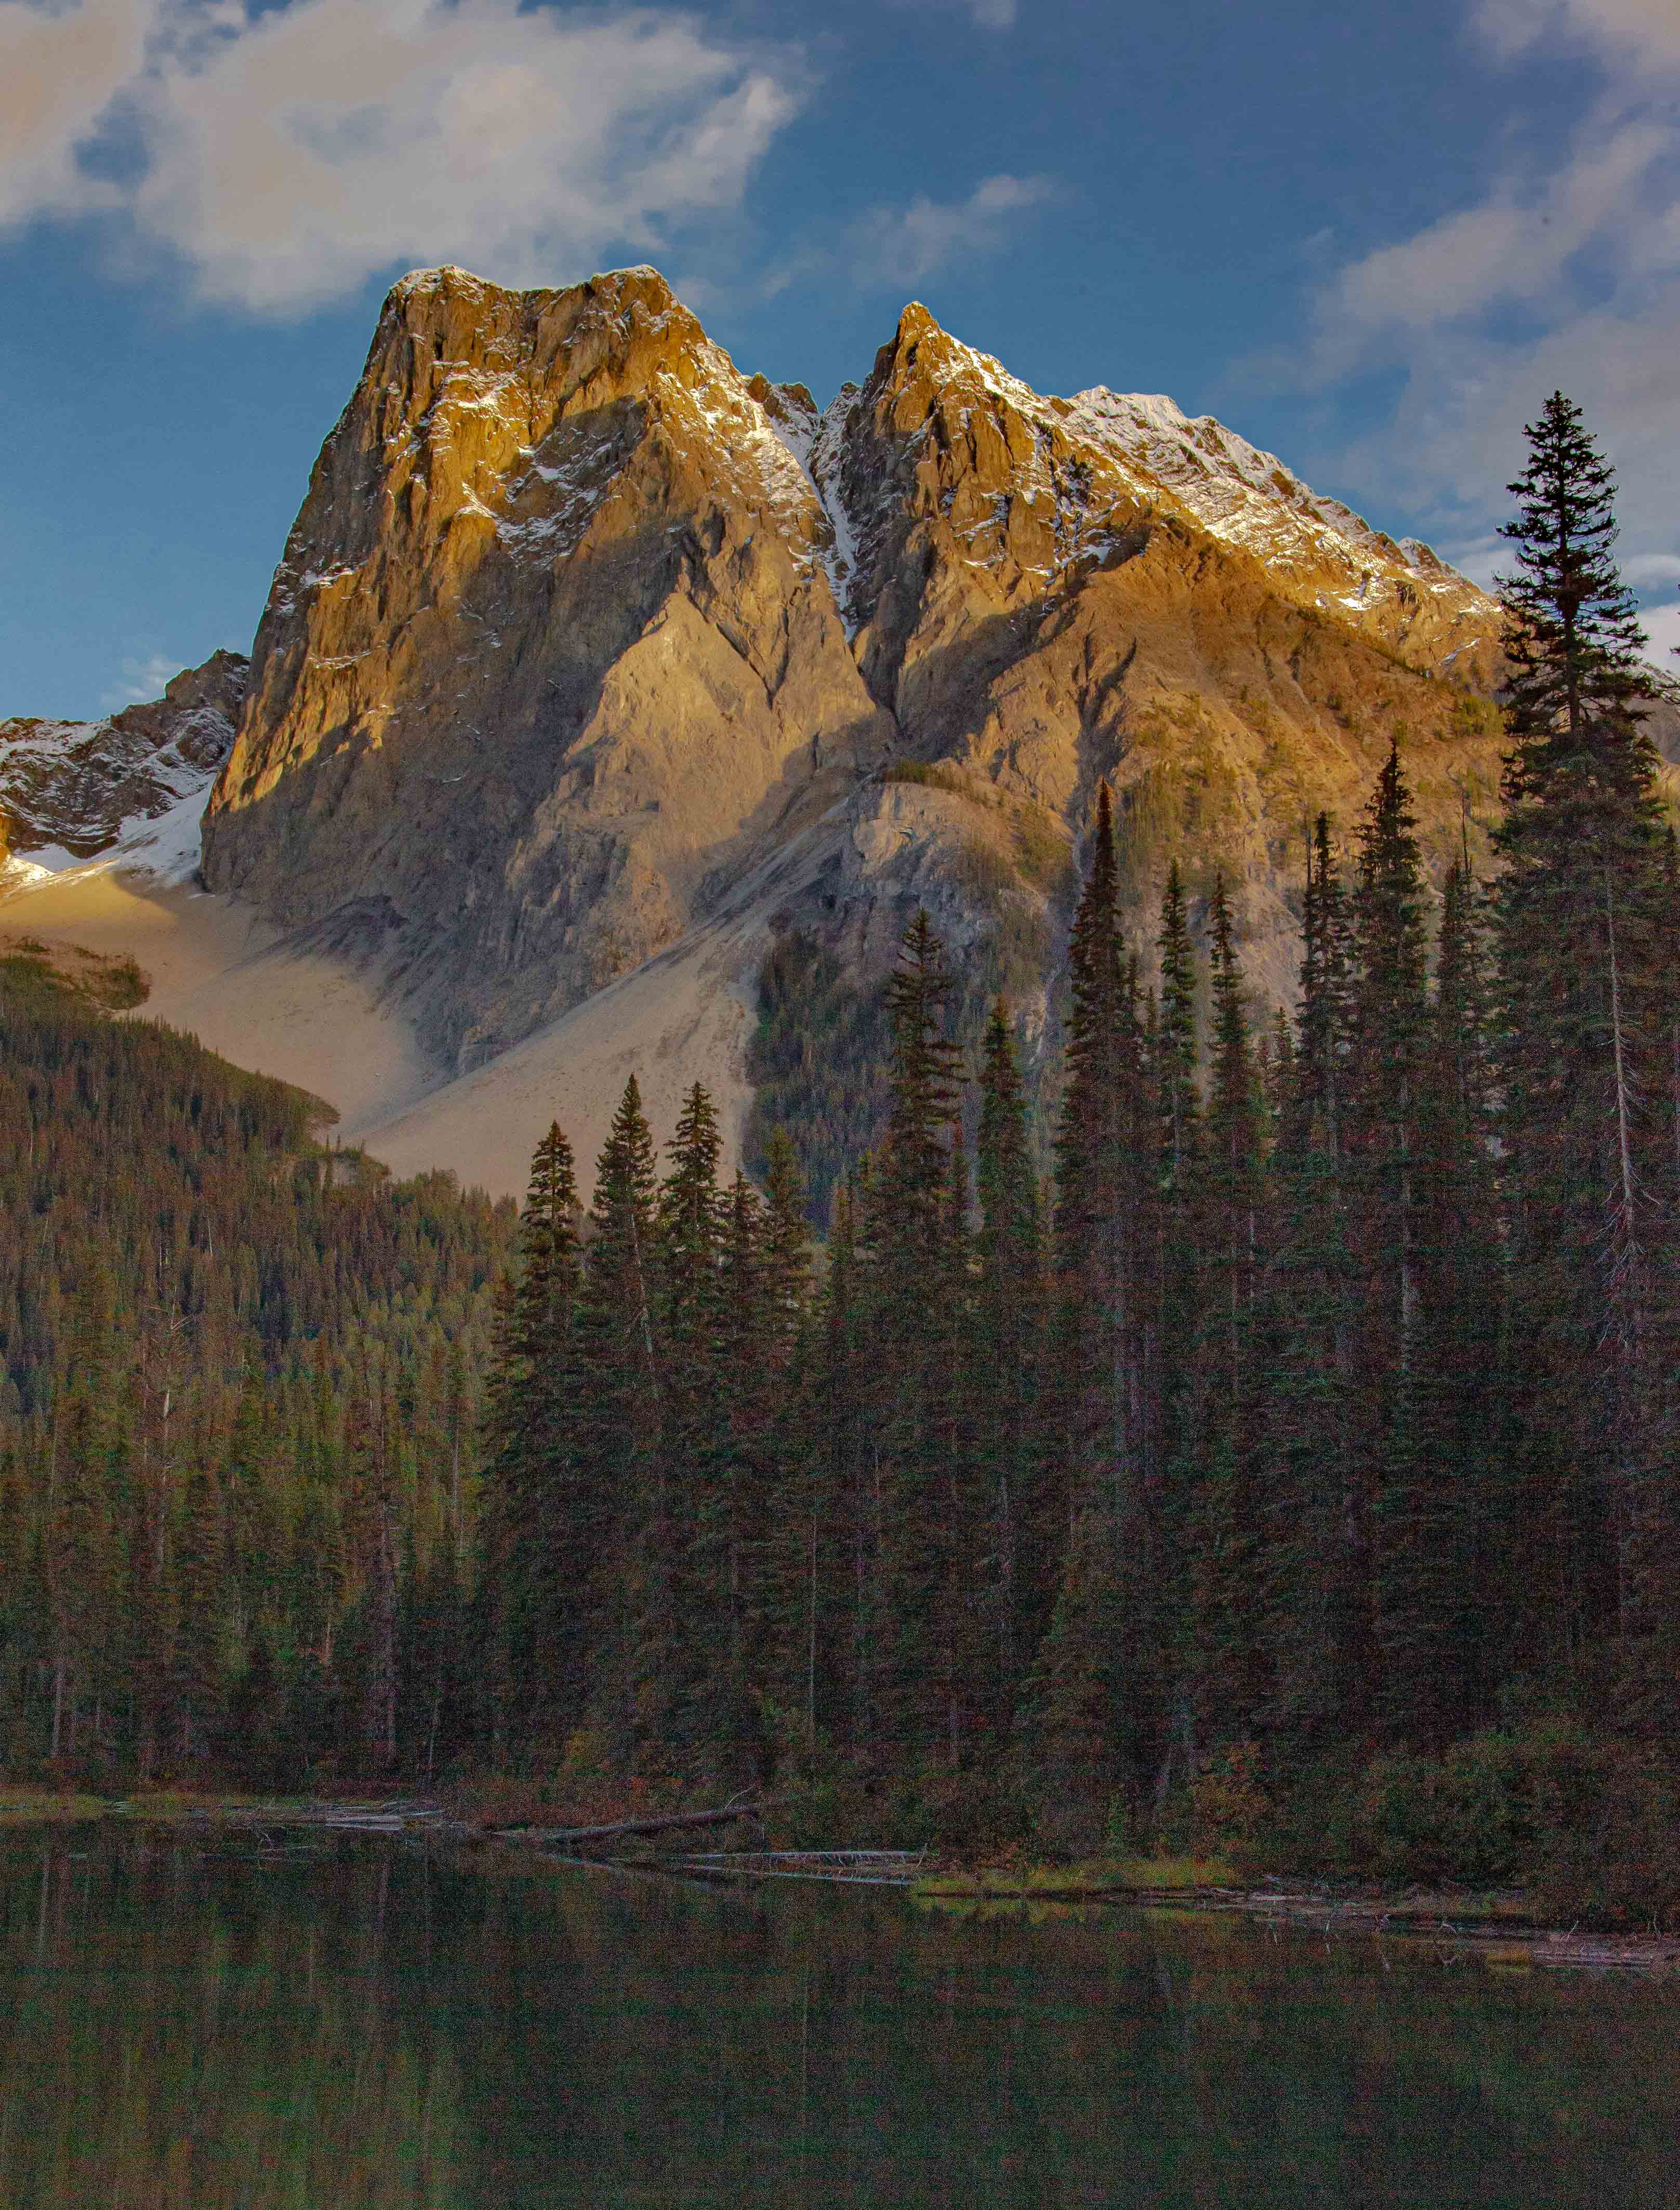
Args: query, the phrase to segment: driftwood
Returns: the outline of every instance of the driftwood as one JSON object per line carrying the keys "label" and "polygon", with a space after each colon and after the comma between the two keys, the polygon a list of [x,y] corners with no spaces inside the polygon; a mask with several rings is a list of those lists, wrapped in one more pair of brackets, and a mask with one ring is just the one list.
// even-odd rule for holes
{"label": "driftwood", "polygon": [[725,1824],[745,1819],[762,1823],[762,1810],[757,1804],[738,1804],[705,1811],[659,1814],[584,1827],[545,1828],[525,1827],[487,1830],[498,1839],[546,1845],[593,1843],[625,1838],[641,1838],[669,1831]]}

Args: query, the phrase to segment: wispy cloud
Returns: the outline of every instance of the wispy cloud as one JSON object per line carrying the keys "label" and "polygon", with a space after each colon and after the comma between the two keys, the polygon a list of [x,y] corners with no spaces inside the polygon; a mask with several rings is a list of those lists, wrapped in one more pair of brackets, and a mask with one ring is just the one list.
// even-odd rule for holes
{"label": "wispy cloud", "polygon": [[97,184],[79,168],[76,154],[116,99],[138,76],[158,12],[157,0],[86,0],[69,12],[48,11],[31,0],[0,0],[0,226],[42,213],[80,209],[112,196],[112,188]]}
{"label": "wispy cloud", "polygon": [[903,208],[875,208],[856,226],[853,236],[853,271],[860,281],[900,285],[917,283],[953,262],[1007,245],[1020,220],[1055,200],[1060,188],[1050,178],[998,173],[982,180],[964,199],[941,202],[919,195]]}
{"label": "wispy cloud", "polygon": [[1475,0],[1469,31],[1496,65],[1574,49],[1586,56],[1580,119],[1572,139],[1537,156],[1508,146],[1478,200],[1334,270],[1320,288],[1306,370],[1320,385],[1376,370],[1401,371],[1401,390],[1389,420],[1336,459],[1347,479],[1380,484],[1434,521],[1445,552],[1484,578],[1501,564],[1490,523],[1509,504],[1503,486],[1520,461],[1522,426],[1554,388],[1574,397],[1618,468],[1627,575],[1645,591],[1663,590],[1680,576],[1680,439],[1676,432],[1676,365],[1680,356],[1680,11],[1671,0]]}
{"label": "wispy cloud", "polygon": [[1666,605],[1647,609],[1641,619],[1647,635],[1647,659],[1673,681],[1680,664],[1680,606]]}
{"label": "wispy cloud", "polygon": [[[85,0],[66,10],[0,0],[0,221],[88,208],[124,211],[142,233],[183,257],[201,293],[263,310],[293,310],[348,293],[374,273],[408,263],[457,260],[514,282],[572,272],[619,245],[662,252],[686,224],[736,207],[767,148],[803,104],[807,77],[800,52],[728,38],[689,12],[651,7],[581,15],[521,7],[518,0],[298,0],[257,14],[247,0]],[[100,125],[118,120],[138,138],[134,179],[121,187],[92,175],[79,154]]]}
{"label": "wispy cloud", "polygon": [[1473,33],[1496,57],[1507,60],[1544,44],[1574,43],[1615,58],[1628,57],[1659,62],[1680,57],[1680,14],[1670,0],[1474,0],[1470,19]]}
{"label": "wispy cloud", "polygon": [[124,657],[119,665],[119,681],[101,693],[100,703],[103,711],[112,715],[130,705],[159,700],[167,685],[186,663],[180,659],[154,653]]}
{"label": "wispy cloud", "polygon": [[959,10],[968,15],[977,28],[993,31],[1005,31],[1013,27],[1018,19],[1018,0],[895,0],[895,4],[906,8],[934,8]]}

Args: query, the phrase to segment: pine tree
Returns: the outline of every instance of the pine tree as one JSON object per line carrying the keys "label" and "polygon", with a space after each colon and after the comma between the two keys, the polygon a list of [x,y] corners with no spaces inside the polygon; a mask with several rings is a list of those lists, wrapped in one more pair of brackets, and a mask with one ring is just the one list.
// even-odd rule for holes
{"label": "pine tree", "polygon": [[112,1532],[106,1490],[111,1433],[88,1377],[79,1374],[54,1436],[55,1479],[47,1530],[47,1573],[52,1628],[53,1705],[50,1755],[72,1757],[76,1754],[78,1712],[98,1692],[112,1622]]}
{"label": "pine tree", "polygon": [[1407,1362],[1392,1392],[1379,1513],[1377,1634],[1383,1665],[1381,1705],[1390,1732],[1403,1741],[1438,1748],[1470,1729],[1490,1701],[1485,1658],[1500,1643],[1511,1596],[1497,1562],[1513,1547],[1490,1523],[1486,1507],[1502,1445],[1498,1368],[1504,1286],[1491,1137],[1492,1096],[1482,905],[1466,864],[1452,867],[1445,885],[1435,983],[1417,1071],[1412,1253],[1417,1303],[1407,1338]]}
{"label": "pine tree", "polygon": [[1161,967],[1161,989],[1157,1057],[1157,1085],[1160,1117],[1163,1180],[1172,1204],[1193,1174],[1199,1122],[1196,962],[1179,866],[1175,859],[1169,865],[1157,942]]}
{"label": "pine tree", "polygon": [[[1200,1294],[1197,1242],[1203,1199],[1200,1097],[1198,1089],[1198,964],[1179,866],[1175,860],[1169,867],[1157,940],[1161,969],[1161,996],[1151,1054],[1159,1120],[1158,1201],[1155,1208],[1158,1246],[1154,1272],[1158,1301],[1155,1335],[1160,1348],[1162,1460],[1165,1473],[1164,1515],[1173,1552],[1181,1559],[1189,1539],[1184,1506],[1194,1480],[1193,1431]],[[1183,1621],[1182,1592],[1174,1611]]]}
{"label": "pine tree", "polygon": [[976,1156],[979,1223],[975,1238],[974,1344],[979,1363],[975,1408],[976,1461],[991,1500],[991,1524],[981,1567],[988,1586],[995,1641],[991,1717],[995,1729],[1006,1727],[1022,1669],[1048,1621],[1052,1561],[1059,1553],[1062,1528],[1045,1525],[1039,1427],[1044,1321],[1043,1236],[1040,1197],[1029,1150],[1025,1100],[1005,1004],[1000,998],[994,1005],[984,1040]]}
{"label": "pine tree", "polygon": [[866,1765],[874,1762],[877,1740],[873,1694],[880,1662],[880,1455],[870,1374],[871,1255],[861,1225],[870,1208],[870,1163],[867,1157],[833,1195],[825,1275],[813,1330],[814,1349],[807,1392],[809,1488],[804,1512],[809,1528],[800,1687],[807,1748],[814,1748],[820,1729]]}
{"label": "pine tree", "polygon": [[826,1676],[832,1664],[834,1555],[843,1533],[837,1510],[840,1494],[828,1479],[829,1455],[813,1397],[823,1336],[811,1326],[811,1243],[805,1187],[790,1139],[778,1129],[767,1145],[764,1201],[743,1215],[739,1194],[728,1271],[732,1286],[729,1365],[733,1459],[743,1500],[740,1520],[753,1583],[744,1602],[746,1627],[767,1692],[809,1749],[816,1737],[817,1656],[820,1639]]}
{"label": "pine tree", "polygon": [[952,1145],[960,1123],[958,1048],[946,1034],[946,1010],[953,987],[944,950],[924,910],[918,909],[905,931],[886,994],[894,1044],[891,1108],[870,1211],[875,1255],[869,1325],[875,1364],[876,1423],[883,1461],[880,1571],[891,1640],[878,1648],[877,1723],[896,1760],[912,1768],[946,1753],[954,1730],[950,1612],[952,1525],[952,1316],[962,1263],[952,1247]]}
{"label": "pine tree", "polygon": [[1411,806],[1397,748],[1392,748],[1366,815],[1353,905],[1350,1090],[1351,1138],[1357,1182],[1358,1241],[1369,1284],[1360,1340],[1364,1367],[1379,1398],[1381,1375],[1407,1369],[1415,1352],[1418,1291],[1417,1259],[1417,1122],[1428,1025],[1427,959],[1421,856]]}
{"label": "pine tree", "polygon": [[1350,928],[1346,902],[1332,843],[1328,817],[1320,812],[1308,841],[1302,913],[1302,954],[1295,1115],[1284,1115],[1281,1128],[1285,1146],[1321,1148],[1333,1166],[1339,1162],[1351,1023],[1349,994]]}
{"label": "pine tree", "polygon": [[[766,1209],[743,1171],[738,1169],[722,1207],[716,1371],[716,1439],[701,1533],[703,1565],[709,1562],[716,1616],[710,1651],[700,1653],[715,1686],[706,1725],[721,1777],[737,1788],[763,1778],[766,1758],[752,1688],[761,1676],[778,1521],[793,1508],[796,1476],[787,1451],[788,1423],[777,1421],[790,1392],[787,1330],[799,1323],[771,1283]],[[779,1199],[803,1211],[797,1168],[780,1179]],[[771,1138],[771,1177],[790,1150],[783,1131]]]}
{"label": "pine tree", "polygon": [[1654,752],[1640,721],[1641,633],[1614,564],[1613,478],[1572,404],[1556,393],[1528,430],[1529,464],[1510,487],[1519,505],[1504,533],[1517,549],[1514,571],[1501,580],[1511,673],[1502,698],[1514,746],[1505,772],[1499,908],[1500,1063],[1520,1364],[1511,1383],[1520,1429],[1514,1476],[1528,1540],[1522,1576],[1532,1596],[1524,1653],[1534,1664],[1572,1663],[1598,1633],[1640,1634],[1636,1529],[1668,1448],[1653,1331],[1669,1227],[1650,1200],[1658,1162],[1646,1103],[1657,1090],[1662,967],[1659,950],[1659,850]]}
{"label": "pine tree", "polygon": [[[662,1709],[657,1729],[668,1750],[689,1757],[740,1733],[743,1692],[740,1575],[745,1555],[730,1467],[724,1373],[724,1253],[728,1235],[716,1177],[722,1142],[709,1095],[698,1082],[689,1090],[668,1150],[669,1169],[659,1190],[655,1229],[660,1375],[660,1431],[652,1498],[654,1525],[641,1703],[645,1722]],[[752,1295],[750,1216],[734,1253],[736,1295]]]}
{"label": "pine tree", "polygon": [[1454,1565],[1432,1360],[1425,1355],[1420,1218],[1429,1194],[1421,1134],[1429,1033],[1424,891],[1414,815],[1397,746],[1391,747],[1362,825],[1351,921],[1349,1061],[1344,1132],[1351,1240],[1359,1277],[1359,1323],[1354,1335],[1353,1452],[1357,1471],[1348,1493],[1357,1558],[1369,1560],[1369,1590],[1357,1592],[1357,1616],[1370,1622],[1370,1645],[1360,1646],[1355,1698],[1361,1712],[1383,1706],[1399,1730],[1414,1734],[1440,1681],[1432,1670],[1433,1625],[1442,1611],[1437,1582]]}
{"label": "pine tree", "polygon": [[1055,1258],[1065,1420],[1068,1440],[1068,1507],[1097,1507],[1135,1522],[1142,1513],[1146,1452],[1139,1386],[1140,1314],[1138,1291],[1147,1258],[1142,1217],[1147,1153],[1139,1138],[1148,1120],[1134,977],[1121,938],[1110,798],[1105,784],[1099,788],[1091,866],[1069,939],[1068,967],[1070,993],[1063,1093],[1056,1136]]}
{"label": "pine tree", "polygon": [[213,1466],[199,1460],[189,1472],[173,1554],[176,1610],[174,1710],[177,1753],[184,1762],[205,1757],[214,1746],[222,1710],[222,1638],[224,1594],[221,1570],[223,1547],[219,1488]]}
{"label": "pine tree", "polygon": [[361,1694],[360,1736],[366,1756],[378,1772],[393,1771],[397,1755],[401,1702],[397,1641],[400,1596],[398,1500],[403,1487],[402,1424],[390,1375],[370,1361],[352,1398],[347,1428],[347,1452],[354,1494],[359,1555],[355,1563],[362,1596],[360,1606]]}
{"label": "pine tree", "polygon": [[[1502,697],[1508,730],[1519,745],[1519,770],[1562,766],[1550,747],[1561,735],[1571,752],[1591,740],[1592,730],[1632,718],[1652,683],[1639,662],[1646,641],[1632,594],[1623,584],[1613,558],[1617,536],[1614,472],[1599,453],[1578,407],[1555,390],[1535,423],[1526,426],[1529,459],[1520,476],[1506,486],[1517,502],[1517,515],[1499,533],[1515,547],[1514,568],[1496,580],[1506,614],[1507,677]],[[1538,757],[1523,756],[1536,739],[1546,750]]]}
{"label": "pine tree", "polygon": [[[1082,1512],[1106,1514],[1112,1530],[1107,1552],[1119,1577],[1118,1610],[1126,1640],[1118,1658],[1130,1714],[1163,1713],[1157,1618],[1158,1398],[1151,1383],[1155,1241],[1151,1217],[1157,1123],[1145,1076],[1136,971],[1121,938],[1110,799],[1105,784],[1099,790],[1089,872],[1070,935],[1065,1080],[1056,1138],[1055,1242],[1057,1395],[1062,1445],[1062,1508],[1069,1525]],[[1128,1754],[1148,1764],[1148,1725],[1140,1719],[1128,1736]],[[1129,1785],[1142,1785],[1142,1764],[1128,1772]]]}
{"label": "pine tree", "polygon": [[633,1074],[628,1081],[598,1162],[577,1328],[583,1414],[579,1446],[601,1501],[605,1539],[588,1638],[596,1658],[595,1700],[612,1755],[626,1762],[658,1757],[654,1724],[664,1691],[665,1639],[670,1629],[671,1534],[659,1447],[662,1380],[655,1328],[657,1289],[654,1262],[656,1167],[652,1138]]}
{"label": "pine tree", "polygon": [[1345,1152],[1351,1028],[1349,919],[1326,816],[1320,814],[1308,843],[1298,1033],[1292,1076],[1272,1158],[1274,1225],[1266,1314],[1265,1507],[1260,1523],[1270,1693],[1266,1717],[1287,1755],[1307,1757],[1363,1722],[1357,1695],[1368,1642],[1368,1549],[1357,1508],[1362,1471],[1354,1447],[1354,1345],[1358,1325]]}
{"label": "pine tree", "polygon": [[1258,1563],[1254,1350],[1264,1197],[1263,1110],[1249,1029],[1242,966],[1224,878],[1217,874],[1209,910],[1212,1033],[1200,1243],[1201,1258],[1200,1382],[1194,1435],[1198,1495],[1193,1508],[1197,1697],[1205,1724],[1224,1739],[1247,1730],[1261,1697],[1260,1575]]}

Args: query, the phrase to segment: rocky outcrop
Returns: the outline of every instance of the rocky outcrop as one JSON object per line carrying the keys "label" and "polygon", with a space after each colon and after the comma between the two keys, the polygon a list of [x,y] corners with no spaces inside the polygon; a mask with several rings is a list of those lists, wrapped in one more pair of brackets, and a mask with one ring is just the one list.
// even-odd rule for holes
{"label": "rocky outcrop", "polygon": [[854,662],[822,562],[830,528],[816,490],[762,404],[653,271],[632,269],[565,293],[507,293],[448,269],[408,280],[387,300],[362,382],[323,451],[255,643],[251,699],[205,820],[206,878],[292,925],[360,900],[386,900],[425,941],[408,981],[425,999],[429,1030],[457,1065],[472,1065],[672,943],[739,873],[889,753],[894,736]]}
{"label": "rocky outcrop", "polygon": [[[1437,865],[1491,812],[1498,776],[1497,719],[1487,701],[1497,671],[1498,608],[1422,546],[1395,544],[1210,420],[1189,421],[1167,400],[1095,392],[1045,400],[911,306],[862,389],[836,402],[816,442],[816,464],[856,551],[844,592],[860,664],[914,760],[951,764],[970,834],[1048,865],[1048,835],[1078,828],[1101,777],[1115,788],[1121,848],[1141,945],[1170,857],[1204,897],[1218,866],[1233,879],[1254,981],[1270,996],[1292,991],[1296,924],[1290,903],[1305,819],[1321,805],[1351,827],[1393,735],[1399,735]],[[888,794],[864,836],[873,851],[901,798]]]}
{"label": "rocky outcrop", "polygon": [[867,379],[820,413],[804,388],[743,377],[651,269],[623,271],[566,291],[511,293],[448,269],[406,278],[386,300],[362,379],[322,452],[257,635],[244,718],[205,816],[204,875],[287,927],[375,914],[434,1048],[468,1069],[686,935],[781,848],[828,849],[787,913],[873,961],[886,956],[907,904],[923,898],[954,937],[1024,977],[1065,919],[1075,843],[1100,776],[1113,782],[1139,940],[1170,856],[1205,895],[1218,866],[1233,877],[1254,980],[1270,994],[1289,988],[1300,836],[1321,804],[1351,825],[1392,735],[1400,736],[1436,860],[1487,820],[1497,782],[1496,607],[1420,544],[1392,541],[1212,420],[1189,421],[1167,400],[1097,391],[1045,399],[909,306]]}
{"label": "rocky outcrop", "polygon": [[79,859],[98,854],[147,821],[155,820],[208,786],[228,754],[245,697],[249,663],[243,655],[219,650],[208,661],[174,678],[160,700],[130,707],[103,721],[86,723],[18,718],[0,722],[0,850],[23,856],[51,847]]}

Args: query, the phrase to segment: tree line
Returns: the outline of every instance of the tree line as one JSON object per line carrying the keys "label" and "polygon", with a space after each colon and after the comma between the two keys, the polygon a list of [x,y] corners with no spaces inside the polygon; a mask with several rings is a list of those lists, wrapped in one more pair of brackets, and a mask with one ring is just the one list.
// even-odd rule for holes
{"label": "tree line", "polygon": [[911,920],[885,997],[892,1048],[885,1137],[837,1192],[820,1280],[813,1274],[792,1147],[773,1150],[764,1192],[718,1183],[719,1132],[704,1090],[692,1090],[661,1181],[633,1081],[601,1156],[587,1224],[558,1126],[538,1154],[494,1382],[483,1540],[488,1724],[499,1757],[573,1755],[741,1785],[790,1754],[1091,1819],[1106,1804],[1146,1821],[1233,1749],[1296,1777],[1351,1745],[1436,1751],[1497,1720],[1568,1701],[1671,1750],[1680,1637],[1677,1247],[1680,1207],[1680,876],[1640,708],[1652,679],[1613,562],[1610,474],[1561,395],[1532,427],[1513,538],[1508,766],[1493,883],[1453,867],[1434,918],[1400,753],[1390,752],[1345,865],[1321,815],[1306,858],[1297,1014],[1256,1029],[1224,878],[1206,898],[1202,953],[1177,866],[1168,873],[1150,982],[1121,927],[1109,792],[1100,791],[1067,957],[1065,1066],[1050,1187],[1038,1187],[1007,1008],[996,1006],[972,1082],[950,1031],[958,980],[924,913]]}
{"label": "tree line", "polygon": [[1437,902],[1424,878],[1401,751],[1390,752],[1346,855],[1321,816],[1305,851],[1297,1006],[1261,1020],[1245,986],[1231,885],[1169,873],[1146,957],[1126,936],[1109,792],[1098,790],[1063,977],[1065,1054],[1045,1181],[1007,1005],[995,1005],[973,1066],[953,1038],[962,981],[924,913],[910,919],[885,995],[885,1127],[839,1181],[819,1247],[794,1143],[771,1137],[761,1184],[722,1177],[722,1132],[698,1084],[661,1159],[632,1080],[583,1208],[565,1136],[549,1129],[518,1224],[444,1178],[342,1186],[306,1132],[306,1102],[159,1031],[7,999],[0,1330],[10,1375],[0,1443],[0,1712],[9,1763],[100,1753],[147,1770],[221,1758],[265,1779],[341,1770],[529,1769],[737,1788],[792,1772],[913,1794],[930,1814],[1084,1834],[1118,1819],[1154,1832],[1209,1771],[1296,1784],[1338,1758],[1441,1750],[1489,1726],[1567,1706],[1673,1756],[1680,1573],[1680,871],[1640,709],[1652,679],[1613,561],[1610,474],[1559,396],[1531,431],[1508,584],[1510,751],[1494,879],[1454,866]]}
{"label": "tree line", "polygon": [[511,1249],[514,1208],[462,1193],[446,1174],[394,1185],[371,1162],[323,1148],[312,1133],[319,1101],[233,1067],[154,1023],[109,1021],[25,953],[0,972],[0,1772],[25,1774],[45,1765],[142,1778],[233,1767],[261,1783],[403,1758],[425,1766],[443,1692],[426,1622],[457,1600],[468,1555],[494,1288]]}

